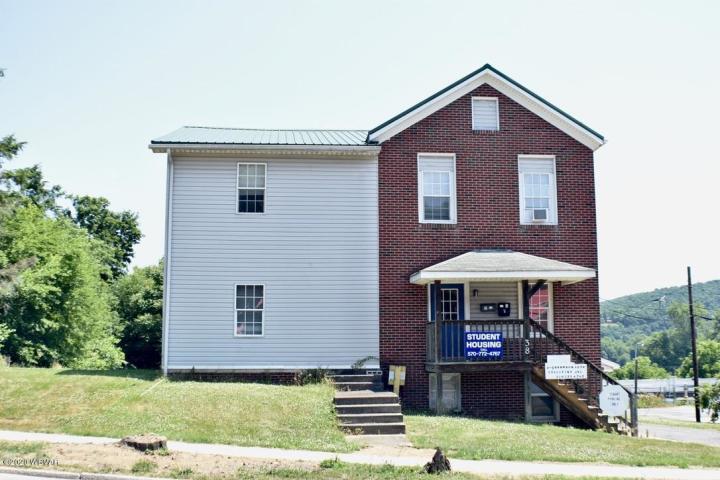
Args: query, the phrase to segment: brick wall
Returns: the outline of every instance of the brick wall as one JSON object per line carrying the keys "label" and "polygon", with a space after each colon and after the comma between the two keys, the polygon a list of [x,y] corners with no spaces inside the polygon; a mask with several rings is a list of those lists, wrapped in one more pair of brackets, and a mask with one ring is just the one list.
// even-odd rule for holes
{"label": "brick wall", "polygon": [[525,421],[524,373],[516,371],[507,371],[503,372],[484,372],[462,373],[461,378],[461,396],[462,408],[464,412],[478,417],[519,421]]}
{"label": "brick wall", "polygon": [[[424,367],[425,355],[426,287],[409,284],[409,275],[425,267],[476,248],[506,248],[597,269],[593,155],[591,150],[487,85],[484,85],[383,143],[379,159],[380,257],[380,347],[381,363],[407,365],[407,375],[404,403],[426,409],[428,401],[428,377]],[[596,279],[569,286],[555,285],[555,333],[599,365],[600,351],[598,288]],[[456,163],[458,224],[452,226],[419,224],[417,206],[417,156],[419,152],[456,153]],[[551,154],[556,156],[559,225],[555,226],[520,226],[519,221],[517,158],[518,154]],[[474,132],[471,128],[471,96],[494,96],[499,98],[500,132]],[[498,386],[514,398],[518,386],[513,380]],[[475,411],[489,411],[490,407],[468,404]],[[463,402],[473,402],[467,396],[463,391]],[[488,398],[486,402],[495,403],[496,399]]]}

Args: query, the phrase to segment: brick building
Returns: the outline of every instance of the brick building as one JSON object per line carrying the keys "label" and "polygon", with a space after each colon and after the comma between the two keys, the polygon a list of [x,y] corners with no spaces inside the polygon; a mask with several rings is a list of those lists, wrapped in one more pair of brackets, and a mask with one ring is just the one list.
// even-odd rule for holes
{"label": "brick building", "polygon": [[[168,154],[168,216],[163,368],[166,373],[201,372],[279,378],[305,368],[349,369],[361,359],[365,369],[387,371],[390,364],[408,367],[402,399],[407,406],[459,411],[483,417],[591,424],[597,415],[597,398],[605,378],[600,374],[600,340],[593,152],[605,142],[601,135],[487,64],[370,131],[262,130],[186,127],[151,142],[152,150]],[[570,387],[545,377],[550,354],[587,367],[588,373]]]}

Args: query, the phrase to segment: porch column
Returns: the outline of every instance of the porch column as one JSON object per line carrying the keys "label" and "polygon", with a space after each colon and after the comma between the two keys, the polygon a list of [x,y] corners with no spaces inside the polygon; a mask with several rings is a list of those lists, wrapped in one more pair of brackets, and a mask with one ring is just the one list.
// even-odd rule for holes
{"label": "porch column", "polygon": [[[442,353],[441,344],[442,340],[441,336],[442,332],[441,323],[441,304],[442,296],[440,287],[441,283],[439,279],[434,282],[434,290],[435,307],[434,311],[435,333],[435,360],[436,364],[440,362]],[[443,390],[442,373],[439,372],[435,374],[436,376],[436,414],[442,414],[443,396]]]}

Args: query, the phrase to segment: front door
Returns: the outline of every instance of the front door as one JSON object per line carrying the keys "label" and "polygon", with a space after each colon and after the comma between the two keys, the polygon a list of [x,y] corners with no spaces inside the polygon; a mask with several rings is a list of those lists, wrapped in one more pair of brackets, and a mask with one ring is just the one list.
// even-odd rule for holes
{"label": "front door", "polygon": [[456,359],[464,356],[463,343],[463,333],[464,329],[462,323],[453,324],[452,321],[465,320],[464,289],[464,284],[432,284],[430,292],[431,320],[434,321],[436,313],[436,289],[440,287],[440,305],[439,311],[440,319],[449,323],[443,324],[441,333],[442,337],[441,354],[443,359]]}

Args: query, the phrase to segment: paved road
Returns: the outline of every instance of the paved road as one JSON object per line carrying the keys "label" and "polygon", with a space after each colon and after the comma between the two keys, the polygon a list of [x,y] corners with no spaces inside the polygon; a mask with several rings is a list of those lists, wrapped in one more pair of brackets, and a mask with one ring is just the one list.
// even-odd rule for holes
{"label": "paved road", "polygon": [[684,428],[680,427],[645,423],[641,420],[639,424],[639,429],[640,433],[643,437],[648,436],[654,438],[677,441],[697,443],[720,447],[720,430],[703,429],[693,428]]}
{"label": "paved road", "polygon": [[[690,425],[694,424],[695,415],[693,406],[678,406],[676,407],[648,408],[638,410],[639,416],[639,430],[641,435],[668,440],[698,443],[720,447],[720,430],[692,428]],[[670,420],[688,423],[688,427],[674,426],[654,424],[647,422],[653,418],[664,420]],[[702,412],[701,419],[702,423],[709,423],[710,419],[706,412]]]}
{"label": "paved road", "polygon": [[[650,416],[674,420],[694,422],[695,418],[694,406],[686,405],[688,406],[675,406],[656,408],[643,408],[637,410],[641,421],[644,416]],[[701,420],[703,423],[710,422],[710,417],[706,411],[701,411]]]}

